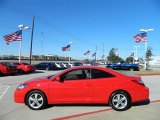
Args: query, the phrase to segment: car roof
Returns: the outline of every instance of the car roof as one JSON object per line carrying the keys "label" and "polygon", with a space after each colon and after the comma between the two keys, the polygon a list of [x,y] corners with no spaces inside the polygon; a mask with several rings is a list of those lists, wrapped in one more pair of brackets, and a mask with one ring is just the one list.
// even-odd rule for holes
{"label": "car roof", "polygon": [[123,74],[118,72],[114,70],[109,69],[104,67],[96,66],[75,66],[73,67],[68,69],[65,71],[70,71],[78,69],[96,69],[100,70],[105,71],[114,75],[119,76],[123,76]]}

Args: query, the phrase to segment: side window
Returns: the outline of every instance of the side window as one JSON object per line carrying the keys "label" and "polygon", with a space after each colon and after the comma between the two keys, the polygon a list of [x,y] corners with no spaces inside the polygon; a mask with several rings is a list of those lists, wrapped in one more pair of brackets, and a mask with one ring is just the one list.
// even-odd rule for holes
{"label": "side window", "polygon": [[92,78],[108,78],[115,77],[115,76],[111,74],[104,71],[94,69],[90,70],[92,71],[91,74]]}
{"label": "side window", "polygon": [[81,70],[74,70],[60,76],[60,78],[62,81],[67,80],[77,80],[86,79],[87,77],[87,70],[79,69]]}
{"label": "side window", "polygon": [[37,65],[41,66],[45,63],[40,63]]}

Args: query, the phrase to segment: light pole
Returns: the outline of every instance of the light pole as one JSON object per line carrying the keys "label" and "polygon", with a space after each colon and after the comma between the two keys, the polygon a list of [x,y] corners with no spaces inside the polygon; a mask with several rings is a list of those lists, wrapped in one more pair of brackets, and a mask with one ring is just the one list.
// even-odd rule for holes
{"label": "light pole", "polygon": [[138,48],[141,46],[132,46],[135,47],[135,55],[134,59],[137,60],[138,60]]}
{"label": "light pole", "polygon": [[30,58],[29,62],[31,65],[32,55],[32,50],[33,38],[34,28],[34,24],[35,16],[33,16],[32,21],[32,30],[31,35],[30,48]]}
{"label": "light pole", "polygon": [[[71,55],[69,50],[69,64],[71,60]],[[69,45],[73,44],[73,42],[69,42]]]}
{"label": "light pole", "polygon": [[[145,61],[144,69],[146,70],[147,66],[146,63],[147,65],[146,56],[147,48],[147,44],[148,40],[146,40],[145,45],[145,56],[143,57],[145,57],[144,61]],[[140,29],[140,32],[146,32],[146,38],[147,36],[147,32],[153,31],[155,29]]]}
{"label": "light pole", "polygon": [[[28,30],[29,28],[29,27],[22,24],[17,26],[20,28],[18,29],[23,30]],[[21,61],[21,52],[22,44],[22,40],[20,41],[19,52],[19,64]]]}

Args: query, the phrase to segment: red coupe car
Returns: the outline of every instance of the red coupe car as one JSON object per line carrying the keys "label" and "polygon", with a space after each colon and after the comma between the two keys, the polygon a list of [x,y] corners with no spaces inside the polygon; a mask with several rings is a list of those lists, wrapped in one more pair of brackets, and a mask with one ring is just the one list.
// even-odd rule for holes
{"label": "red coupe car", "polygon": [[27,73],[35,71],[36,68],[34,68],[36,67],[28,63],[24,63],[20,62],[22,63],[13,63],[13,65],[16,65],[18,69],[19,73]]}
{"label": "red coupe car", "polygon": [[10,64],[12,63],[6,62],[0,62],[0,76],[3,75],[13,75],[17,73],[18,71],[17,67],[12,65]]}
{"label": "red coupe car", "polygon": [[42,78],[33,79],[25,82],[19,85],[16,90],[14,94],[14,98],[15,102],[20,103],[25,103],[30,109],[37,110],[45,108],[49,104],[109,104],[113,109],[117,111],[121,111],[126,110],[131,107],[132,103],[147,100],[149,100],[149,89],[145,86],[143,82],[139,76],[135,76],[125,75],[120,73],[116,71],[105,68],[92,66],[82,66],[78,67],[74,67],[61,72],[61,73]]}

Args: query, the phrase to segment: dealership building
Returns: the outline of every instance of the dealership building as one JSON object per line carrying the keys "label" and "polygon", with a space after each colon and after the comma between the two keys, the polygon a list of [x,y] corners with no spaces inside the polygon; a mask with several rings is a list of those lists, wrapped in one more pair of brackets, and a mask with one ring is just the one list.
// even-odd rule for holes
{"label": "dealership building", "polygon": [[152,56],[151,59],[152,60],[148,63],[151,65],[160,65],[160,56]]}

